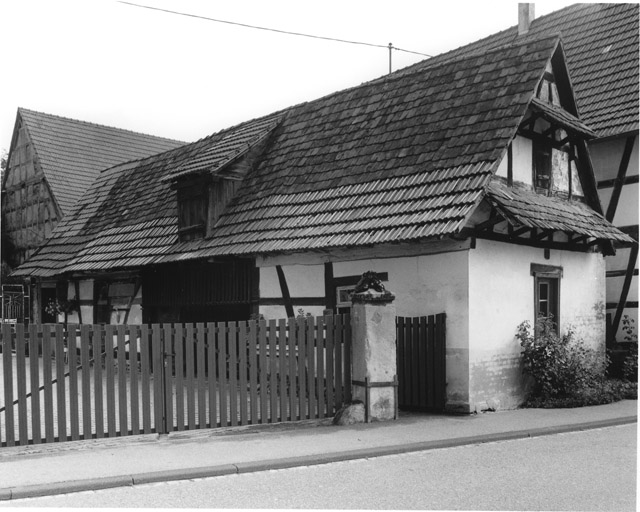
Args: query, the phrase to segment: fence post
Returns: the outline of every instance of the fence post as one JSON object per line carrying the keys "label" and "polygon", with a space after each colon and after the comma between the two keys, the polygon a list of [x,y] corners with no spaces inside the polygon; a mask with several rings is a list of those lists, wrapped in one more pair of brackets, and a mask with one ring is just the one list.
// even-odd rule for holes
{"label": "fence post", "polygon": [[386,290],[374,272],[366,272],[356,287],[352,299],[353,306],[351,315],[352,333],[352,399],[362,401],[365,405],[365,418],[367,422],[397,419],[397,369],[396,346],[396,309],[393,303],[396,295]]}

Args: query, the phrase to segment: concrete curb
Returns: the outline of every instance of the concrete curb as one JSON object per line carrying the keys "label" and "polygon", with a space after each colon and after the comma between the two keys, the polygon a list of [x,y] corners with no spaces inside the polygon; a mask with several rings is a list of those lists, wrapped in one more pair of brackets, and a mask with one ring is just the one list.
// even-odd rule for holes
{"label": "concrete curb", "polygon": [[137,474],[40,484],[8,488],[0,488],[0,501],[4,501],[111,488],[169,481],[194,479],[281,469],[384,456],[477,444],[528,438],[637,423],[637,416],[629,416],[604,420],[515,431],[405,444],[367,448],[326,454],[317,454],[206,467],[186,468],[149,472]]}

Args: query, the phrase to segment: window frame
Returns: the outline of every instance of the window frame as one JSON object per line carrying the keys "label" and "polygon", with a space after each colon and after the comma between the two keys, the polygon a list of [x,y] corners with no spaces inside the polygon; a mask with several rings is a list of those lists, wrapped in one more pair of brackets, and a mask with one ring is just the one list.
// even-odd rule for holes
{"label": "window frame", "polygon": [[[546,318],[552,317],[556,332],[560,333],[561,297],[561,280],[563,276],[563,268],[559,266],[546,265],[531,263],[530,275],[534,277],[534,321],[536,324],[540,316],[540,304],[542,300],[547,302],[547,314]],[[546,299],[540,296],[541,285],[548,285],[548,294]]]}
{"label": "window frame", "polygon": [[[533,184],[536,190],[550,191],[552,188],[553,162],[553,145],[551,141],[541,137],[537,137],[532,139],[532,154]],[[539,180],[544,177],[547,184],[541,185]],[[541,164],[543,160],[540,155],[544,155],[544,166]]]}
{"label": "window frame", "polygon": [[202,239],[206,237],[209,216],[210,200],[210,180],[206,179],[199,179],[197,180],[191,180],[177,187],[177,195],[178,237],[180,242],[184,242]]}

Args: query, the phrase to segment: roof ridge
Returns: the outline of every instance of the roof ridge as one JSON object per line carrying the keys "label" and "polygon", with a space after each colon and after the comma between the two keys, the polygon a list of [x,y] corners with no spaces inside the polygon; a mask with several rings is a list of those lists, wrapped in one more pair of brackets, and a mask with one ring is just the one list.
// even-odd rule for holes
{"label": "roof ridge", "polygon": [[[397,71],[388,75],[375,80],[385,79],[398,72],[394,79],[400,79],[405,78],[410,75],[422,72],[435,70],[441,67],[462,62],[466,60],[472,59],[482,55],[494,54],[509,49],[541,42],[547,40],[562,41],[562,37],[560,33],[555,33],[550,35],[542,35],[538,37],[534,35],[528,36],[518,39],[516,43],[512,42],[507,43],[487,49],[478,49],[478,51],[457,56],[450,59],[437,62],[430,66],[419,67],[413,70],[409,70],[410,66]],[[429,59],[416,64],[423,64],[428,63]]]}
{"label": "roof ridge", "polygon": [[170,142],[187,143],[189,142],[181,140],[132,130],[124,128],[82,120],[72,118],[64,116],[34,110],[23,107],[18,107],[18,113],[24,112],[61,120],[78,124],[82,124],[89,125],[100,128],[104,128],[117,131],[122,132],[165,140]]}

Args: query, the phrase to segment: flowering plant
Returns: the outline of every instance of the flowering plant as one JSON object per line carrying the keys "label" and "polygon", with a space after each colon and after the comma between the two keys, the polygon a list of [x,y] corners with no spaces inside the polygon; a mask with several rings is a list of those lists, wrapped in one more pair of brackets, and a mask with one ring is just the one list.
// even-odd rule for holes
{"label": "flowering plant", "polygon": [[50,315],[57,316],[62,314],[66,315],[78,310],[79,304],[78,300],[74,299],[68,300],[50,299],[48,303],[45,308],[45,312]]}

